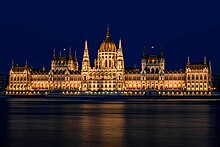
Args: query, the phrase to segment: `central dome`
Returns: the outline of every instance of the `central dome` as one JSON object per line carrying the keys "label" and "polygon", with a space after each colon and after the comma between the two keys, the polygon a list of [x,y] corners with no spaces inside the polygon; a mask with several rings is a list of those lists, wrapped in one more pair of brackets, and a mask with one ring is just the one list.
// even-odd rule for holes
{"label": "central dome", "polygon": [[117,50],[116,46],[113,40],[110,39],[110,35],[109,28],[106,35],[106,38],[102,43],[100,46],[99,51],[102,52],[116,52]]}

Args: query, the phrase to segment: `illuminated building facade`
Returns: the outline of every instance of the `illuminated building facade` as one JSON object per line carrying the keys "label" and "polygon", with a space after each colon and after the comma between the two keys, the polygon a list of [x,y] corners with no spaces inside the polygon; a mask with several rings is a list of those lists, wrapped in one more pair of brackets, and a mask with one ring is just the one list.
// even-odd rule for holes
{"label": "illuminated building facade", "polygon": [[134,68],[130,69],[126,69],[124,66],[124,59],[121,39],[120,38],[118,48],[110,37],[110,33],[108,29],[106,36],[106,39],[102,42],[98,50],[98,55],[94,62],[94,67],[91,67],[90,62],[88,43],[86,39],[82,63],[82,69],[79,70],[76,54],[72,58],[72,53],[70,48],[68,57],[64,57],[60,51],[60,57],[56,57],[55,49],[51,63],[51,68],[48,72],[44,69],[37,70],[30,68],[26,62],[25,66],[14,66],[13,62],[10,72],[9,84],[7,94],[41,94],[60,93],[68,95],[82,94],[101,95],[145,95],[210,95],[212,90],[212,77],[211,62],[207,63],[205,56],[204,58],[204,62],[200,64],[191,64],[189,57],[186,66],[185,70],[165,70],[165,60],[163,52],[162,50],[160,55],[149,55],[145,50],[141,60],[141,69]]}

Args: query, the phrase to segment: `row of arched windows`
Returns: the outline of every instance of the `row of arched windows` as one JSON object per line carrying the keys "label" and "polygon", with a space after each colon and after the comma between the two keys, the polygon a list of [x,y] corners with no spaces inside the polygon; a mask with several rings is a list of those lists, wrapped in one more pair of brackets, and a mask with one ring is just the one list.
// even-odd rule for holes
{"label": "row of arched windows", "polygon": [[200,76],[198,75],[195,76],[195,75],[190,76],[189,74],[187,78],[189,80],[203,80],[207,80],[207,76],[205,75],[204,74],[204,79],[203,78],[203,76],[201,74]]}

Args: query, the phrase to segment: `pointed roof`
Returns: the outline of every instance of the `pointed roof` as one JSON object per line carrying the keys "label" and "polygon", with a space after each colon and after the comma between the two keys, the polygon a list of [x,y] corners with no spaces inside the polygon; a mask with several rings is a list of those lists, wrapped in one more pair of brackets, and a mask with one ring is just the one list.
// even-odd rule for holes
{"label": "pointed roof", "polygon": [[204,56],[204,64],[207,64],[206,56]]}
{"label": "pointed roof", "polygon": [[69,58],[71,61],[72,57],[72,50],[70,46],[69,51]]}
{"label": "pointed roof", "polygon": [[147,52],[144,46],[143,56],[142,54],[142,59],[146,59],[147,57]]}
{"label": "pointed roof", "polygon": [[14,69],[14,59],[12,59],[12,64],[11,68]]}
{"label": "pointed roof", "polygon": [[85,41],[85,48],[83,49],[88,50],[88,42],[86,38]]}
{"label": "pointed roof", "polygon": [[62,50],[60,50],[60,57],[62,57]]}
{"label": "pointed roof", "polygon": [[122,49],[122,41],[120,37],[119,42],[119,49]]}
{"label": "pointed roof", "polygon": [[53,59],[56,59],[56,51],[54,47],[53,54]]}
{"label": "pointed roof", "polygon": [[77,56],[76,51],[75,49],[74,60],[77,61]]}
{"label": "pointed roof", "polygon": [[190,57],[188,55],[188,59],[187,64],[190,64]]}

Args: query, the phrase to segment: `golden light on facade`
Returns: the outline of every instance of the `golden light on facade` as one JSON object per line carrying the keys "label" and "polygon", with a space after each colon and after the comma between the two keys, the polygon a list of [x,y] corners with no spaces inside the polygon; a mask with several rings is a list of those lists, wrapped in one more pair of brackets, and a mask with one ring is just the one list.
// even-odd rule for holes
{"label": "golden light on facade", "polygon": [[211,78],[212,78],[211,63],[207,63],[205,58],[203,64],[191,64],[189,58],[186,65],[186,70],[165,70],[165,61],[162,51],[160,55],[149,55],[145,52],[143,55],[141,62],[141,69],[134,68],[132,69],[126,69],[124,66],[124,61],[121,38],[119,41],[118,48],[114,42],[110,39],[110,32],[107,32],[106,38],[99,47],[97,57],[94,61],[94,67],[90,67],[90,61],[88,43],[86,39],[85,44],[84,53],[82,63],[82,69],[78,70],[78,61],[76,55],[72,58],[71,49],[68,58],[61,55],[57,57],[54,50],[53,58],[51,62],[51,67],[50,71],[42,70],[36,70],[32,68],[29,68],[27,64],[23,67],[12,64],[9,81],[8,94],[17,94],[25,92],[26,93],[39,94],[39,91],[43,91],[49,93],[50,91],[57,90],[66,91],[62,94],[79,94],[82,92],[86,92],[90,94],[118,94],[118,92],[125,94],[141,94],[146,93],[151,90],[157,91],[159,93],[164,95],[169,94],[179,94],[183,95],[190,94],[208,94],[213,90]]}

